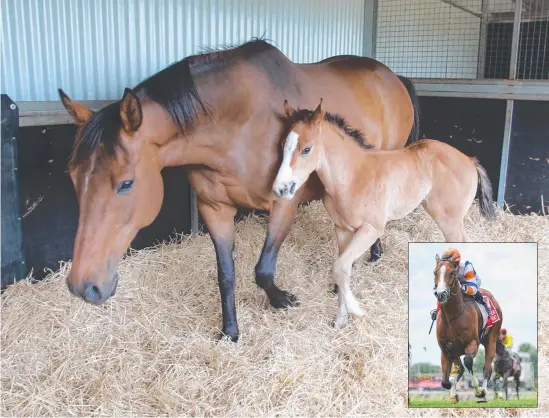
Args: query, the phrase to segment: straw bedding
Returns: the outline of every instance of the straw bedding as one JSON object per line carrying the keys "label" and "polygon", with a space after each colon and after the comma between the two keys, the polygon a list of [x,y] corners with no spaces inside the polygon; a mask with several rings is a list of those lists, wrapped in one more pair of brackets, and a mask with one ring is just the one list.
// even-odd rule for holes
{"label": "straw bedding", "polygon": [[198,235],[135,253],[120,264],[121,278],[117,295],[102,307],[93,307],[69,295],[64,280],[70,267],[67,263],[41,283],[19,282],[2,295],[1,356],[1,416],[116,415],[208,415],[252,416],[265,415],[337,416],[346,415],[419,416],[484,416],[549,415],[548,337],[549,317],[549,219],[538,216],[515,216],[504,213],[496,223],[480,218],[477,207],[472,208],[465,222],[471,241],[539,241],[540,408],[536,410],[407,410],[407,249],[409,241],[442,241],[442,235],[431,219],[420,208],[401,221],[391,223],[383,239],[385,253],[381,264],[374,268],[360,261],[354,268],[352,285],[367,314],[362,320],[351,320],[347,328],[338,331],[329,326],[336,313],[336,298],[328,292],[330,266],[337,252],[332,225],[320,202],[302,209],[279,255],[278,284],[298,295],[302,306],[284,312],[269,309],[266,297],[254,284],[253,272],[264,238],[267,219],[251,215],[237,225],[237,307],[242,340],[236,344],[215,339],[221,323],[214,250],[208,236]]}

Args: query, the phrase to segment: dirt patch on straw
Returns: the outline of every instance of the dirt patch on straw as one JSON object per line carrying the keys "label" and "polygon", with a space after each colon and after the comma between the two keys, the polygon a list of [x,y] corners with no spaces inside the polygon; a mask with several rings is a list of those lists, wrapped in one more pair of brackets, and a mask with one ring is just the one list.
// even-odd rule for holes
{"label": "dirt patch on straw", "polygon": [[239,416],[278,415],[337,416],[358,414],[392,416],[504,416],[549,414],[548,336],[549,316],[549,219],[538,216],[515,216],[505,213],[496,223],[481,219],[475,206],[465,221],[471,241],[539,241],[540,408],[536,410],[407,410],[407,254],[409,241],[442,241],[442,234],[421,209],[389,227],[383,239],[385,251],[382,263],[376,268],[358,262],[353,273],[352,285],[367,314],[363,320],[351,320],[348,327],[338,332],[329,326],[336,313],[336,298],[328,293],[329,273],[336,251],[332,224],[320,203],[301,209],[291,232],[279,255],[278,284],[298,295],[301,307],[284,312],[270,310],[265,296],[255,285],[253,273],[265,235],[266,219],[252,216],[237,224],[237,307],[242,340],[236,344],[216,341],[221,321],[214,249],[208,236],[196,235],[175,243],[137,252],[120,263],[120,286],[115,297],[102,307],[93,307],[69,295],[64,282],[69,268],[67,264],[38,285],[25,281],[10,287],[2,296],[1,355],[1,416],[116,415],[224,415]]}

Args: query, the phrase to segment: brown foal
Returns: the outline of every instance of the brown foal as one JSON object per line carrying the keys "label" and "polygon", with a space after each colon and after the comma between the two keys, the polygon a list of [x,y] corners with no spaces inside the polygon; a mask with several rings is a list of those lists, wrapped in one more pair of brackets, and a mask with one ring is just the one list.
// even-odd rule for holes
{"label": "brown foal", "polygon": [[289,132],[283,142],[283,158],[272,190],[284,200],[292,200],[315,171],[324,187],[323,202],[334,223],[339,249],[339,257],[333,264],[333,278],[338,287],[338,315],[335,323],[339,328],[347,325],[348,313],[357,316],[363,316],[363,312],[349,287],[349,281],[353,264],[383,234],[386,222],[404,217],[422,203],[429,215],[437,222],[447,241],[458,242],[466,240],[463,219],[475,196],[478,187],[481,194],[480,205],[481,213],[487,217],[495,217],[490,182],[484,170],[477,161],[466,156],[454,148],[442,142],[431,140],[423,140],[400,150],[388,151],[376,150],[366,142],[362,132],[351,127],[341,116],[325,112],[322,100],[315,111],[293,109],[285,102],[285,112],[290,122]]}

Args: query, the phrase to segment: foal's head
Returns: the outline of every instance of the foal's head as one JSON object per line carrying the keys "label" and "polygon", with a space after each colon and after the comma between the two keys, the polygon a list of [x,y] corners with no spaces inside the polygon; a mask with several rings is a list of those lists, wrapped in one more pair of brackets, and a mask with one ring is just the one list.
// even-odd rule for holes
{"label": "foal's head", "polygon": [[274,193],[280,197],[289,200],[293,198],[296,192],[307,180],[311,173],[317,169],[323,154],[321,141],[318,140],[321,129],[321,123],[324,119],[325,113],[323,102],[321,98],[320,104],[314,111],[306,110],[296,110],[290,107],[285,100],[284,105],[285,113],[290,121],[289,133],[282,142],[283,154],[283,160],[274,183],[273,188]]}
{"label": "foal's head", "polygon": [[437,299],[442,305],[449,301],[452,295],[452,290],[458,281],[458,265],[450,260],[441,259],[437,253],[436,258],[436,267],[434,273],[434,293]]}

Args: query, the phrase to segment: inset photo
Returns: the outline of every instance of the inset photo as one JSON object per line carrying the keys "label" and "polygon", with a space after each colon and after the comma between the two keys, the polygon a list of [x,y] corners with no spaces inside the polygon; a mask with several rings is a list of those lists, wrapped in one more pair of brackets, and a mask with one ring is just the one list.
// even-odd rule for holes
{"label": "inset photo", "polygon": [[537,270],[537,243],[409,243],[409,407],[521,407],[530,408],[538,406],[538,382],[537,311],[538,307]]}

